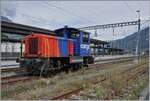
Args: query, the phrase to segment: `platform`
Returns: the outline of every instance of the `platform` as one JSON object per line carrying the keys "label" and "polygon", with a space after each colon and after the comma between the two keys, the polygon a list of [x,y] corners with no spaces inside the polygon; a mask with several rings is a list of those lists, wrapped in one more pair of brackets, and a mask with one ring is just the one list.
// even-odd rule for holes
{"label": "platform", "polygon": [[[104,56],[95,56],[95,59],[93,60],[98,61],[103,61],[111,59],[114,59],[127,57],[131,57],[134,55],[106,55]],[[18,63],[14,60],[2,60],[1,63],[1,68],[10,68],[19,67],[19,63]]]}
{"label": "platform", "polygon": [[14,60],[2,60],[1,63],[1,68],[10,68],[19,67],[19,63],[18,63]]}
{"label": "platform", "polygon": [[113,59],[122,58],[129,57],[133,57],[133,55],[128,55],[130,54],[126,55],[109,55],[99,56],[95,56],[95,59],[93,60],[98,61],[103,60],[101,61],[106,60]]}

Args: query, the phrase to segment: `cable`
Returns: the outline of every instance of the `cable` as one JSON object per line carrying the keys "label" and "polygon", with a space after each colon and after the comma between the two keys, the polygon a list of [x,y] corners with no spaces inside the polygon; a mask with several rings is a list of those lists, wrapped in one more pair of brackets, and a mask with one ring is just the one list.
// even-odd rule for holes
{"label": "cable", "polygon": [[[131,5],[127,5],[129,4],[125,1],[123,2],[125,3],[127,7],[131,12],[134,16],[134,18],[136,14],[134,15],[135,11],[129,6]],[[137,17],[137,16],[136,15],[136,17]]]}
{"label": "cable", "polygon": [[[23,11],[18,13],[21,15],[23,16],[21,17],[29,18],[27,19],[33,20],[33,21],[38,23],[39,20],[44,20],[44,18],[36,16],[37,17],[33,16],[32,16],[28,14],[22,13]],[[50,22],[49,21],[46,22],[48,23],[49,22],[50,25]],[[40,6],[44,7],[41,5],[40,5]],[[47,7],[47,6],[43,6],[46,7]],[[43,2],[42,1],[42,3],[43,3]],[[48,7],[49,7],[50,6],[48,6]],[[17,8],[17,10],[18,10],[18,9]],[[20,10],[20,9],[19,8],[19,10]],[[86,20],[86,22],[87,22],[87,21]],[[40,22],[39,23],[40,25]]]}
{"label": "cable", "polygon": [[45,1],[44,3],[43,1],[44,4],[58,9],[69,14],[73,16],[75,16],[87,22],[94,22],[84,17],[82,17],[70,11],[60,7],[58,7],[50,3]]}
{"label": "cable", "polygon": [[[23,13],[22,9],[19,13],[16,14],[19,14],[23,17],[29,20],[31,22],[25,23],[28,24],[33,24],[33,25],[38,27],[42,27],[41,25],[41,21],[40,23],[41,19],[42,21],[46,21],[46,24],[50,24],[48,25],[52,24],[47,20],[44,19],[44,18],[36,16],[32,16],[28,14],[24,13]],[[18,10],[17,7],[16,10]],[[33,22],[35,23],[30,23]],[[43,26],[43,28],[44,28],[44,27]]]}

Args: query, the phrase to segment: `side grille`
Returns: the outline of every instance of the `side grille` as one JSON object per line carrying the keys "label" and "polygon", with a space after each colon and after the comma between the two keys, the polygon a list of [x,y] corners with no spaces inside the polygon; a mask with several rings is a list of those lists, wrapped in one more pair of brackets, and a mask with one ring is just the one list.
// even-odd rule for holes
{"label": "side grille", "polygon": [[36,38],[32,38],[30,39],[29,40],[29,54],[37,54],[38,52],[38,39]]}

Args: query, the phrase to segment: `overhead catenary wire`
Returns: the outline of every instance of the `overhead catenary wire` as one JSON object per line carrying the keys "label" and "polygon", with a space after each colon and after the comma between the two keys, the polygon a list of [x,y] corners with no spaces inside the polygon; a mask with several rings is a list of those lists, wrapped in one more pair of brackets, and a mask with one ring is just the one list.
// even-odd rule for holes
{"label": "overhead catenary wire", "polygon": [[[88,22],[92,22],[92,21],[88,19],[83,17],[71,12],[60,7],[58,7],[49,3],[46,2],[42,2],[42,5],[44,3],[45,6],[44,7],[49,7],[50,8],[51,7],[56,8],[72,16],[80,18],[81,21],[85,23],[86,22],[87,23]],[[36,21],[38,23],[37,21],[40,20],[46,20],[44,18],[36,16],[31,16],[31,15],[19,12],[20,15],[22,15],[22,17],[26,17],[34,21],[35,22]],[[46,5],[47,5],[48,6],[46,6]],[[16,9],[17,9],[17,8],[16,7]],[[47,22],[48,22],[48,21],[47,20]]]}
{"label": "overhead catenary wire", "polygon": [[135,12],[132,8],[131,6],[130,8],[130,6],[125,0],[124,3],[130,11],[134,17],[137,17]]}
{"label": "overhead catenary wire", "polygon": [[72,16],[74,16],[80,18],[82,21],[87,22],[94,22],[95,24],[95,21],[90,20],[84,17],[80,16],[79,15],[72,12],[61,7],[59,7],[51,3],[44,1],[43,3],[49,7],[53,7],[58,9]]}
{"label": "overhead catenary wire", "polygon": [[[64,9],[60,7],[58,7],[54,5],[53,6],[55,6],[55,8],[60,9],[64,11]],[[49,2],[46,2],[46,5],[48,3],[49,4]],[[52,5],[50,2],[51,6],[52,6]],[[50,5],[48,5],[48,6],[49,6]],[[66,10],[65,11],[66,13]],[[71,12],[71,14],[72,14],[72,13]],[[82,20],[83,20],[83,19],[82,18]],[[84,20],[85,20],[85,19],[84,18]]]}
{"label": "overhead catenary wire", "polygon": [[[50,28],[46,26],[46,25],[50,25],[53,23],[49,22],[52,20],[48,20],[41,16],[33,16],[29,14],[25,13],[22,13],[25,11],[22,11],[16,14],[22,15],[20,16],[26,18],[26,20],[29,20],[25,23],[27,24],[31,24],[37,26],[37,27],[48,28],[48,29]],[[43,26],[44,24],[39,21],[43,21],[46,22],[44,27]],[[18,10],[17,7],[16,10]],[[51,25],[50,27],[51,30]],[[28,23],[28,21],[29,21],[29,22]],[[33,22],[34,22],[34,23],[33,24]]]}

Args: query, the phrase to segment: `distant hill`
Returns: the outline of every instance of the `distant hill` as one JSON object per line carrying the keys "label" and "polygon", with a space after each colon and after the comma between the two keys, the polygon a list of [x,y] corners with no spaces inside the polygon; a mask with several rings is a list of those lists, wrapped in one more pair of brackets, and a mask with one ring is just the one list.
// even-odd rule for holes
{"label": "distant hill", "polygon": [[[137,43],[136,42],[138,33],[136,32],[122,39],[115,40],[110,42],[110,46],[115,48],[119,48],[124,49],[125,52],[130,53],[135,53]],[[144,28],[146,29],[141,30],[140,35],[140,39],[139,43],[140,51],[141,53],[146,52],[150,51],[149,50],[149,27]]]}
{"label": "distant hill", "polygon": [[9,22],[13,22],[13,21],[6,17],[3,16],[2,15],[0,20]]}

